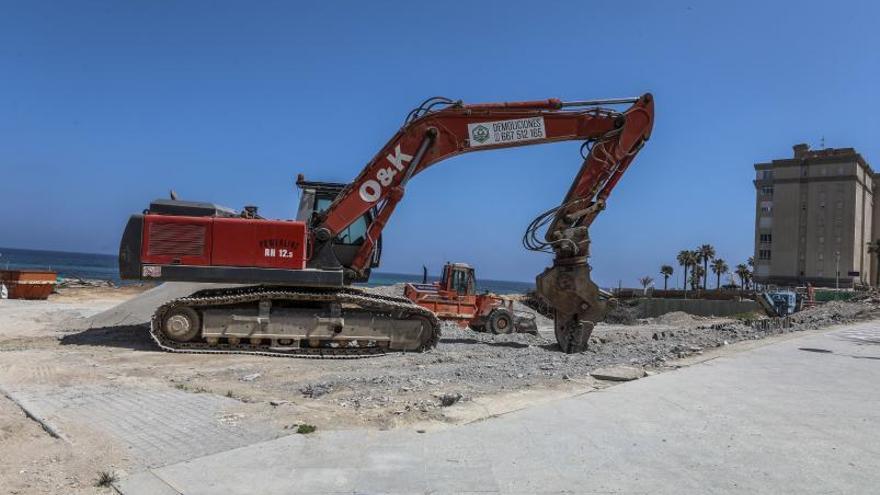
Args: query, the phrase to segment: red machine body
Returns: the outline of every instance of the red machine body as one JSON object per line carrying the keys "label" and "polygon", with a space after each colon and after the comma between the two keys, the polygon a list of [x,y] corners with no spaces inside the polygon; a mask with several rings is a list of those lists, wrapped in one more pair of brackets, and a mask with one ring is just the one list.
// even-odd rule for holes
{"label": "red machine body", "polygon": [[153,265],[179,265],[275,268],[293,270],[303,270],[306,264],[306,227],[304,222],[256,219],[162,215],[158,214],[146,214],[144,218],[143,238],[141,256],[143,263]]}

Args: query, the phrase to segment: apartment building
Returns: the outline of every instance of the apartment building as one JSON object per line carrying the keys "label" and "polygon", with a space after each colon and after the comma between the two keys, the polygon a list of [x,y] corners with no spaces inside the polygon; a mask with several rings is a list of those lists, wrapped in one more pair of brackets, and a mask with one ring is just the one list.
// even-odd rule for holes
{"label": "apartment building", "polygon": [[855,284],[868,284],[877,278],[872,275],[872,259],[866,243],[880,235],[880,214],[874,211],[874,173],[863,157],[852,148],[812,150],[805,143],[793,146],[793,157],[755,164],[756,212],[755,220],[754,275],[758,283],[785,285],[802,285],[809,282],[815,286],[850,288]]}

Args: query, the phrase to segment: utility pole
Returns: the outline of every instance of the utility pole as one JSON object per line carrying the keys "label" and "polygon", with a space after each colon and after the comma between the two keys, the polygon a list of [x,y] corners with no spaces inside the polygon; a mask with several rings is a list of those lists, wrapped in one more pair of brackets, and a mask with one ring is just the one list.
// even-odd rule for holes
{"label": "utility pole", "polygon": [[836,258],[836,289],[839,289],[840,269],[840,252],[836,250],[835,254]]}

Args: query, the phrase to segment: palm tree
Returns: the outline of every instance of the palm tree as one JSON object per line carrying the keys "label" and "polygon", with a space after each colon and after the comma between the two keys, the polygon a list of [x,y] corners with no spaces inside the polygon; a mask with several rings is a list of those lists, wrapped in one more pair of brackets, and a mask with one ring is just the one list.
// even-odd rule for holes
{"label": "palm tree", "polygon": [[660,273],[664,279],[664,291],[668,290],[668,278],[673,275],[674,271],[672,266],[668,265],[662,265],[660,268]]}
{"label": "palm tree", "polygon": [[645,276],[641,278],[640,277],[639,282],[643,288],[643,294],[647,294],[647,288],[652,285],[654,280],[651,276]]}
{"label": "palm tree", "polygon": [[699,257],[703,264],[703,290],[706,290],[707,286],[708,266],[709,262],[714,259],[716,254],[715,249],[712,245],[708,244],[703,244],[697,249],[697,253],[699,253]]}
{"label": "palm tree", "polygon": [[684,271],[684,280],[683,289],[685,292],[685,297],[687,290],[688,274],[688,270],[692,263],[692,257],[693,253],[688,250],[683,250],[678,253],[676,260],[683,267]]}
{"label": "palm tree", "polygon": [[720,280],[722,275],[728,272],[729,268],[725,261],[720,258],[715,258],[711,265],[712,272],[717,276],[716,285],[716,289],[720,291]]}
{"label": "palm tree", "polygon": [[746,264],[738,264],[735,269],[736,276],[739,276],[741,283],[741,290],[740,288],[741,296],[743,290],[746,286],[750,278],[751,272]]}
{"label": "palm tree", "polygon": [[699,291],[701,282],[704,278],[703,268],[698,264],[694,264],[691,275],[690,280],[692,290]]}

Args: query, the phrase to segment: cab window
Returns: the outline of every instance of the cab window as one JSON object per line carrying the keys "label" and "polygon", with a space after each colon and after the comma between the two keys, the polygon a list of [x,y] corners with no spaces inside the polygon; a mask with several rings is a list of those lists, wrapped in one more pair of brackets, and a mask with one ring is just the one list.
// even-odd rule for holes
{"label": "cab window", "polygon": [[[366,235],[367,227],[367,217],[364,215],[338,234],[335,241],[340,244],[355,245],[363,244]],[[333,200],[326,198],[319,198],[316,202],[316,212],[322,212],[328,208]]]}
{"label": "cab window", "polygon": [[453,273],[453,278],[452,289],[459,294],[467,294],[471,292],[469,289],[472,283],[469,271],[463,270],[458,270]]}

